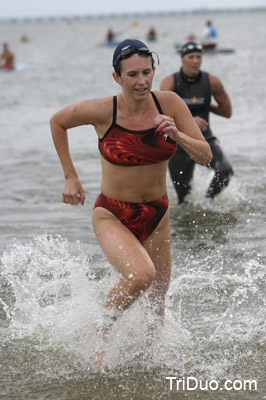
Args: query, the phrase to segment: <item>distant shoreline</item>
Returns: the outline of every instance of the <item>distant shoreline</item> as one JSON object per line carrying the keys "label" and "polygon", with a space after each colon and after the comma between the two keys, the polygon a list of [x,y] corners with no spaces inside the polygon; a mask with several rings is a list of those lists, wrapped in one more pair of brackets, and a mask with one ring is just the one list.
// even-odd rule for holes
{"label": "distant shoreline", "polygon": [[201,15],[206,14],[237,13],[254,12],[266,12],[266,6],[254,6],[256,7],[238,8],[226,8],[222,9],[200,8],[190,10],[172,11],[147,11],[131,13],[118,13],[102,14],[72,15],[43,16],[32,16],[10,17],[0,17],[0,23],[18,23],[22,22],[26,23],[39,22],[51,22],[64,21],[87,20],[92,20],[114,18],[130,18],[153,17],[171,16],[178,15],[193,15],[197,14]]}

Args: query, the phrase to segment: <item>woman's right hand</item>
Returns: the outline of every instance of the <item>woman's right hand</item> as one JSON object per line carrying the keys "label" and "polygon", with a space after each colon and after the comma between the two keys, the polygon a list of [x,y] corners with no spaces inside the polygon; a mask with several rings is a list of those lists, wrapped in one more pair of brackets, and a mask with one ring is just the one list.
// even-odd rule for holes
{"label": "woman's right hand", "polygon": [[67,178],[66,181],[64,189],[62,195],[62,202],[66,204],[77,205],[80,203],[84,206],[85,198],[85,194],[82,186],[78,178]]}

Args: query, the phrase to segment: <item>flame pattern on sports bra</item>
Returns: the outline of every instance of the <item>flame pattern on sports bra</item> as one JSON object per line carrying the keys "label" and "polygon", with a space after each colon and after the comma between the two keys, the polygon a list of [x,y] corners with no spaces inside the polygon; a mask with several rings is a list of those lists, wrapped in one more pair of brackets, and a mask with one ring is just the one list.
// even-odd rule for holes
{"label": "flame pattern on sports bra", "polygon": [[[112,124],[105,134],[103,138],[99,139],[99,150],[103,158],[112,163],[118,165],[130,166],[143,165],[147,165],[164,161],[170,159],[174,154],[176,150],[176,143],[163,132],[159,131],[154,128],[142,131],[135,131],[124,128],[116,124],[116,117],[117,99],[115,95],[114,99],[113,120]],[[153,98],[160,114],[162,114],[162,111],[158,101],[153,92],[152,94]]]}

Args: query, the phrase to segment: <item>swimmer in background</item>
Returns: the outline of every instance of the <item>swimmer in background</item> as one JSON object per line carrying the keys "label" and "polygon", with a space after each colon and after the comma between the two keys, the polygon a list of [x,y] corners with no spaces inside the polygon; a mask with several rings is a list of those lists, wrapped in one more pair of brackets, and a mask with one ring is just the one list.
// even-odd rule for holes
{"label": "swimmer in background", "polygon": [[1,55],[0,56],[0,60],[4,60],[4,62],[0,64],[0,68],[3,69],[10,70],[14,70],[15,66],[14,65],[14,55],[9,49],[8,43],[4,42],[6,43],[3,43],[3,51]]}
{"label": "swimmer in background", "polygon": [[[232,108],[229,96],[219,78],[214,75],[201,70],[203,51],[202,45],[192,41],[184,44],[180,51],[182,65],[179,71],[165,77],[161,83],[160,89],[164,91],[173,91],[181,97],[187,104],[193,116],[203,135],[209,144],[213,154],[213,158],[209,166],[215,173],[206,194],[207,198],[214,198],[228,185],[233,173],[233,169],[230,163],[220,145],[219,140],[214,136],[210,127],[209,118],[210,112],[226,118],[230,118],[232,114]],[[186,196],[191,192],[191,183],[193,176],[195,165],[195,161],[179,145],[176,152],[169,162],[169,169],[171,178],[178,197],[178,203],[180,204],[186,201]],[[212,97],[216,101],[211,101]]]}
{"label": "swimmer in background", "polygon": [[116,36],[113,30],[111,29],[113,28],[109,28],[106,35],[106,41],[109,42],[113,42],[115,40],[115,36]]}
{"label": "swimmer in background", "polygon": [[147,40],[150,41],[156,41],[157,39],[157,33],[154,27],[151,27],[148,32],[147,35]]}
{"label": "swimmer in background", "polygon": [[29,41],[29,39],[27,35],[22,35],[20,38],[20,42],[24,43],[28,43]]}

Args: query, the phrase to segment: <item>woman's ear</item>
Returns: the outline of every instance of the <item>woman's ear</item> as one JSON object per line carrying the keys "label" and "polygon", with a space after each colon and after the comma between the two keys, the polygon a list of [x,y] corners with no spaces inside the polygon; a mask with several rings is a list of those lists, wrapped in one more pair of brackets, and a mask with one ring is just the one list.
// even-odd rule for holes
{"label": "woman's ear", "polygon": [[122,80],[120,76],[115,72],[112,73],[114,79],[116,82],[117,83],[121,86],[122,86]]}

